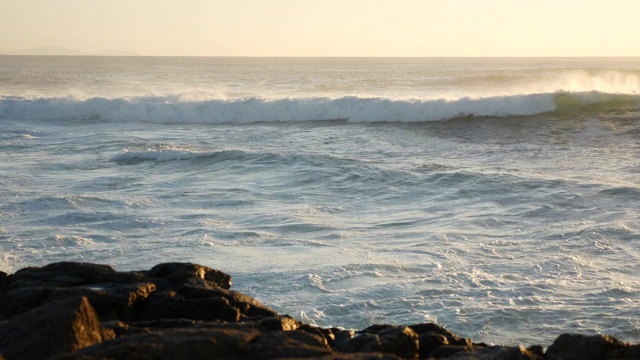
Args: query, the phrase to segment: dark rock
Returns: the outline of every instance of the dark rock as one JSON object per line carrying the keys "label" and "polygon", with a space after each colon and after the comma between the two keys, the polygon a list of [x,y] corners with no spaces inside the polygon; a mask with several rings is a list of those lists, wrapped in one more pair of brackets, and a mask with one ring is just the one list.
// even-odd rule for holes
{"label": "dark rock", "polygon": [[221,296],[215,297],[188,299],[178,293],[171,291],[161,291],[152,294],[138,315],[138,320],[154,320],[174,318],[181,318],[197,320],[206,320],[211,321],[216,320],[234,322],[241,320],[241,314],[238,308],[234,307],[227,298]]}
{"label": "dark rock", "polygon": [[636,344],[638,345],[633,345],[629,346],[629,347],[620,358],[621,359],[640,359],[640,344]]}
{"label": "dark rock", "polygon": [[374,334],[381,332],[380,331],[388,329],[397,327],[397,325],[385,324],[375,324],[357,332],[361,333],[365,333]]}
{"label": "dark rock", "polygon": [[471,346],[466,348],[472,351],[461,351],[457,352],[452,356],[444,358],[451,360],[543,360],[544,356],[542,352],[538,352],[539,349],[528,349],[521,347],[516,347],[494,346],[479,348]]}
{"label": "dark rock", "polygon": [[191,284],[180,287],[178,291],[158,291],[150,295],[147,301],[141,309],[138,316],[138,320],[150,320],[166,318],[182,318],[198,320],[216,320],[233,322],[250,319],[256,319],[274,317],[279,316],[276,312],[268,308],[256,300],[246,295],[231,290],[227,290],[219,287],[210,287],[205,283],[196,286]]}
{"label": "dark rock", "polygon": [[[315,360],[400,360],[403,359],[395,355],[390,354],[376,353],[351,353],[347,354],[343,354],[317,357],[312,358]],[[287,360],[298,360],[304,358],[290,358]]]}
{"label": "dark rock", "polygon": [[86,296],[98,314],[101,320],[128,320],[132,319],[143,305],[145,301],[156,289],[155,283],[137,283],[125,284],[105,283],[103,284],[94,284],[87,286],[72,288],[65,288],[57,289],[49,294],[48,301],[65,298],[76,297],[79,295]]}
{"label": "dark rock", "polygon": [[157,265],[145,273],[147,275],[154,278],[163,279],[168,282],[173,286],[179,286],[192,279],[199,280],[205,280],[224,289],[229,289],[231,286],[231,276],[222,272],[205,266],[189,263],[174,263],[166,263]]}
{"label": "dark rock", "polygon": [[262,332],[267,332],[262,330],[259,321],[237,322],[209,321],[186,319],[159,319],[161,320],[139,321],[128,322],[124,323],[119,321],[116,322],[112,321],[102,323],[105,328],[113,329],[117,337],[146,333],[171,329],[235,329],[240,330],[253,329]]}
{"label": "dark rock", "polygon": [[417,333],[419,337],[419,354],[420,358],[424,358],[428,357],[437,349],[442,346],[446,345],[457,346],[447,349],[448,352],[463,349],[467,346],[471,346],[472,342],[470,339],[462,338],[437,324],[431,323],[422,323],[420,324],[409,325],[409,327]]}
{"label": "dark rock", "polygon": [[145,299],[155,290],[155,285],[151,283],[140,283],[124,284],[106,283],[102,284],[82,285],[78,287],[24,287],[8,291],[0,295],[0,314],[6,318],[10,318],[47,303],[72,298],[86,296],[102,320],[117,319],[127,320],[133,318]]}
{"label": "dark rock", "polygon": [[106,339],[115,337],[113,333],[102,328],[97,315],[89,303],[86,297],[81,297],[50,303],[15,317],[10,320],[0,323],[0,354],[9,359],[40,359],[54,355],[73,351],[96,344]]}
{"label": "dark rock", "polygon": [[350,338],[336,343],[334,347],[337,350],[341,352],[347,353],[366,352],[379,351],[379,338],[374,334],[365,334],[358,334]]}
{"label": "dark rock", "polygon": [[265,334],[260,336],[252,343],[253,351],[258,354],[257,357],[264,359],[299,357],[314,357],[333,354],[333,352],[329,347],[324,337],[304,331],[296,330],[298,331],[282,332],[278,331]]}
{"label": "dark rock", "polygon": [[419,358],[419,337],[410,327],[397,327],[396,328],[386,329],[377,333],[381,341],[381,352],[394,354],[406,359]]}
{"label": "dark rock", "polygon": [[419,357],[419,337],[411,328],[399,326],[385,326],[378,326],[370,327],[358,333],[353,337],[336,343],[335,347],[338,351],[346,353],[365,352],[380,352],[393,354],[406,359],[413,359]]}
{"label": "dark rock", "polygon": [[438,334],[428,333],[419,335],[419,342],[420,346],[419,348],[420,352],[419,353],[421,358],[426,358],[438,348],[445,345],[449,345],[448,339],[444,335]]}
{"label": "dark rock", "polygon": [[85,360],[96,359],[190,359],[194,360],[205,359],[246,359],[303,358],[333,355],[332,351],[327,347],[317,343],[317,339],[310,338],[305,334],[297,334],[293,332],[276,332],[264,334],[254,329],[173,329],[145,334],[134,335],[120,338],[56,358],[60,360],[65,359],[81,359]]}
{"label": "dark rock", "polygon": [[606,335],[591,335],[591,336],[575,334],[561,334],[547,350],[545,359],[550,360],[570,360],[574,359],[589,360],[602,360],[609,359],[624,358],[626,352],[631,350],[629,345],[614,338]]}
{"label": "dark rock", "polygon": [[148,360],[153,359],[231,359],[234,355],[241,359],[245,354],[241,353],[242,349],[260,334],[256,331],[223,330],[219,329],[212,330],[192,329],[171,329],[122,337],[87,348],[55,359],[129,359],[133,360],[140,359]]}
{"label": "dark rock", "polygon": [[99,283],[126,283],[145,282],[145,278],[143,274],[135,272],[127,273],[121,272],[117,272],[111,267],[107,265],[103,265],[87,263],[65,262],[53,263],[43,267],[30,267],[22,269],[14,273],[8,288],[13,289],[32,287],[68,287]]}
{"label": "dark rock", "polygon": [[112,320],[108,321],[101,321],[101,327],[107,331],[113,332],[116,338],[118,337],[127,336],[135,334],[146,333],[150,332],[150,330],[143,328],[132,326],[119,320]]}
{"label": "dark rock", "polygon": [[156,291],[149,296],[147,300],[138,313],[135,320],[153,320],[177,318],[182,318],[181,311],[184,298],[176,293],[175,291]]}
{"label": "dark rock", "polygon": [[215,329],[254,329],[264,333],[279,331],[294,331],[300,328],[303,331],[311,332],[316,335],[323,337],[324,335],[322,331],[313,332],[312,330],[320,329],[306,324],[301,325],[301,323],[288,316],[278,316],[276,317],[255,320],[238,322],[208,321],[178,318],[179,319],[165,319],[142,321],[135,321],[124,323],[111,321],[107,323],[103,322],[104,327],[112,327],[116,330],[116,334],[121,333],[134,334],[138,333],[180,328],[187,329],[204,329],[208,328]]}
{"label": "dark rock", "polygon": [[8,274],[4,272],[0,271],[0,292],[4,291],[8,286],[10,281],[10,278]]}
{"label": "dark rock", "polygon": [[462,346],[460,345],[442,345],[434,351],[429,354],[429,358],[437,359],[441,359],[445,358],[447,359],[452,357],[459,353],[464,353],[473,352],[479,349],[471,345]]}
{"label": "dark rock", "polygon": [[306,324],[300,323],[299,330],[313,334],[320,337],[324,338],[326,343],[330,346],[333,346],[335,342],[335,335],[333,329],[323,328]]}
{"label": "dark rock", "polygon": [[202,299],[223,298],[227,300],[229,304],[238,310],[244,319],[278,316],[278,314],[250,296],[231,290],[227,290],[220,287],[212,287],[207,283],[203,282],[195,283],[190,282],[179,288],[179,293],[187,299],[192,300]]}
{"label": "dark rock", "polygon": [[0,293],[0,316],[7,319],[34,309],[44,303],[49,295],[55,288],[21,288],[19,289],[11,290],[4,293]]}
{"label": "dark rock", "polygon": [[[302,326],[302,323],[294,319],[289,316],[285,315],[286,316],[278,316],[266,318],[259,321],[259,329],[264,332],[279,331],[292,331],[296,330]],[[304,325],[305,326],[309,325]]]}
{"label": "dark rock", "polygon": [[239,310],[243,318],[258,318],[275,316],[279,315],[275,311],[269,308],[250,296],[231,290],[223,290],[227,292],[224,296],[230,303],[233,306]]}
{"label": "dark rock", "polygon": [[211,298],[193,299],[184,299],[182,305],[181,314],[184,318],[200,320],[217,320],[229,322],[235,322],[240,320],[241,316],[240,311],[235,307],[230,304],[229,300],[223,297],[209,297]]}
{"label": "dark rock", "polygon": [[136,321],[128,322],[114,321],[102,322],[103,327],[113,328],[117,337],[143,333],[148,333],[154,331],[180,328],[187,329],[210,328],[219,328],[227,326],[229,324],[222,322],[205,321],[189,319],[166,319],[145,321]]}
{"label": "dark rock", "polygon": [[542,346],[538,345],[533,345],[526,349],[535,355],[539,356],[543,358],[544,358],[544,349]]}
{"label": "dark rock", "polygon": [[354,330],[340,330],[334,332],[335,341],[333,343],[338,344],[353,338],[356,334]]}
{"label": "dark rock", "polygon": [[420,335],[429,334],[435,334],[444,336],[446,338],[449,345],[460,345],[464,346],[473,344],[470,339],[462,338],[445,328],[433,323],[422,323],[420,324],[409,325],[410,328]]}

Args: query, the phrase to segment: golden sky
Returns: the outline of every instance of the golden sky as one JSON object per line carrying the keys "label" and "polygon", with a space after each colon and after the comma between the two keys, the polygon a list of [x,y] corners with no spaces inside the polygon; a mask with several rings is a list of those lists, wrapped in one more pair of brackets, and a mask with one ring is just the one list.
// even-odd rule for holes
{"label": "golden sky", "polygon": [[86,53],[100,53],[113,50],[131,52],[142,55],[209,56],[580,56],[640,56],[640,0],[329,0],[0,0],[0,53],[47,46],[60,46]]}

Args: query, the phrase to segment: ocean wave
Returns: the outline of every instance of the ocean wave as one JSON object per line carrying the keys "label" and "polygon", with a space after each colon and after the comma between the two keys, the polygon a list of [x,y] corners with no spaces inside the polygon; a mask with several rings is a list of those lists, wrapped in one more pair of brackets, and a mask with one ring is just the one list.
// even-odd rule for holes
{"label": "ocean wave", "polygon": [[620,109],[638,108],[640,104],[640,95],[593,92],[559,92],[473,98],[467,97],[454,100],[441,99],[429,100],[422,99],[402,100],[387,98],[365,98],[349,96],[336,98],[327,97],[267,99],[256,97],[225,100],[217,99],[198,101],[185,101],[175,96],[134,97],[130,98],[101,98],[77,99],[68,97],[50,98],[0,97],[0,119],[25,120],[96,121],[170,123],[208,123],[217,124],[277,122],[328,121],[339,120],[353,122],[417,122],[440,121],[468,117],[502,117],[525,116],[556,112],[560,115],[582,111],[595,112]]}
{"label": "ocean wave", "polygon": [[181,147],[172,145],[159,144],[146,147],[126,149],[113,157],[113,161],[125,164],[133,164],[145,161],[166,162],[180,160],[214,159],[220,161],[237,159],[244,156],[245,152],[238,150],[207,151],[202,149]]}

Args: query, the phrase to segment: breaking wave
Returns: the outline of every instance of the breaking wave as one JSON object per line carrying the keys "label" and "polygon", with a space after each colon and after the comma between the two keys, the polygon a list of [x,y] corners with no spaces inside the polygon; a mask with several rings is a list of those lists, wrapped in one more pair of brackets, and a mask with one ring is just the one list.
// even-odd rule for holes
{"label": "breaking wave", "polygon": [[559,114],[640,108],[640,94],[611,94],[594,91],[590,92],[560,92],[474,98],[467,97],[454,100],[439,99],[433,100],[401,100],[386,98],[366,98],[349,96],[336,98],[325,97],[268,99],[255,97],[226,100],[216,99],[197,101],[185,101],[176,96],[135,97],[110,99],[98,97],[86,99],[77,99],[69,97],[47,98],[0,97],[0,119],[27,120],[98,121],[168,123],[208,123],[217,124],[271,122],[290,122],[342,120],[352,122],[417,122],[440,121],[464,117],[502,117],[525,116],[555,112]]}

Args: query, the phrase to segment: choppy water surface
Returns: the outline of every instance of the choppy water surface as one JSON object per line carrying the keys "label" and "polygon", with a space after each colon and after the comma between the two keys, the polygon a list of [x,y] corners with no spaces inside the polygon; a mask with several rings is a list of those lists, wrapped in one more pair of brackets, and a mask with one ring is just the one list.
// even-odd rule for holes
{"label": "choppy water surface", "polygon": [[[626,341],[640,342],[640,108],[637,96],[639,61],[633,59],[579,60],[444,60],[231,59],[27,58],[31,71],[18,70],[25,57],[0,57],[2,82],[0,105],[0,270],[9,272],[54,261],[87,261],[111,264],[119,270],[145,269],[164,261],[192,261],[232,273],[235,289],[249,293],[275,309],[316,324],[362,328],[374,323],[410,323],[433,321],[480,342],[548,344],[562,332],[607,333]],[[237,89],[219,95],[222,87]]]}

